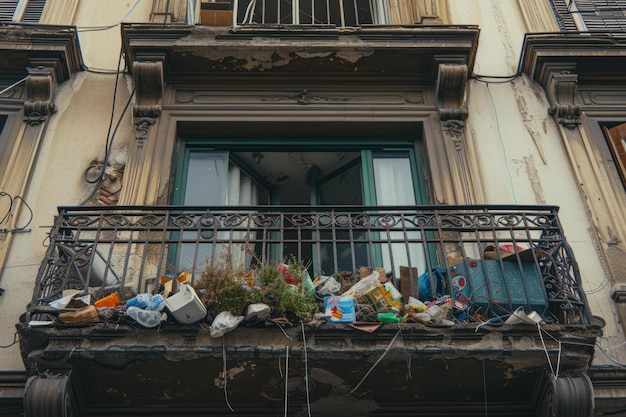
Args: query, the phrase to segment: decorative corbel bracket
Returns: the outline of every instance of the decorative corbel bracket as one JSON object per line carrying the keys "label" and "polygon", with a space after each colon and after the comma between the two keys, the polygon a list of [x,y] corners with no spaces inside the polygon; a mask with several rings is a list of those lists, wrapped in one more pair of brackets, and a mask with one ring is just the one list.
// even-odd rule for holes
{"label": "decorative corbel bracket", "polygon": [[47,117],[57,110],[53,102],[54,90],[54,81],[53,76],[54,68],[50,67],[39,66],[32,68],[28,68],[28,76],[26,80],[27,99],[24,105],[24,121],[31,125],[37,125],[45,121]]}
{"label": "decorative corbel bracket", "polygon": [[439,64],[437,78],[437,103],[441,120],[442,122],[450,120],[464,121],[467,117],[466,91],[468,66],[464,64],[447,64],[443,63]]}
{"label": "decorative corbel bracket", "polygon": [[581,106],[576,103],[578,77],[575,64],[560,64],[558,65],[546,65],[541,77],[541,83],[545,88],[550,104],[549,113],[556,117],[557,121],[565,127],[569,129],[575,129],[581,122]]}
{"label": "decorative corbel bracket", "polygon": [[135,104],[133,109],[133,113],[136,118],[148,117],[155,118],[159,117],[162,109],[161,105],[164,89],[163,62],[159,61],[154,62],[140,61],[134,61],[132,70],[136,93]]}
{"label": "decorative corbel bracket", "polygon": [[145,140],[148,139],[150,127],[155,124],[156,120],[161,114],[164,89],[163,61],[135,61],[132,68],[136,94],[135,103],[133,109],[134,121],[137,139],[139,148],[142,148]]}

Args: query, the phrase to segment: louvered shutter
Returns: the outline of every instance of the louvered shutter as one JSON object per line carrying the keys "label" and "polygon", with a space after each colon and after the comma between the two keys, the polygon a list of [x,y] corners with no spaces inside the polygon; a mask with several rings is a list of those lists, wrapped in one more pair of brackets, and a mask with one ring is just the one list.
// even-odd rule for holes
{"label": "louvered shutter", "polygon": [[186,23],[186,14],[187,0],[153,0],[153,5],[151,15],[151,22],[156,23]]}
{"label": "louvered shutter", "polygon": [[567,31],[574,31],[578,30],[575,25],[572,17],[574,13],[578,15],[584,21],[587,31],[594,32],[620,32],[626,30],[626,0],[577,0],[568,6],[564,0],[550,0],[562,30]]}
{"label": "louvered shutter", "polygon": [[566,4],[564,0],[552,0],[550,3],[553,10],[557,19],[559,26],[563,31],[577,31],[577,28],[571,14],[568,9],[568,5]]}
{"label": "louvered shutter", "polygon": [[13,16],[19,0],[0,0],[0,21],[5,23],[12,22]]}
{"label": "louvered shutter", "polygon": [[46,0],[29,0],[22,18],[22,22],[27,23],[39,23],[39,21],[45,6]]}

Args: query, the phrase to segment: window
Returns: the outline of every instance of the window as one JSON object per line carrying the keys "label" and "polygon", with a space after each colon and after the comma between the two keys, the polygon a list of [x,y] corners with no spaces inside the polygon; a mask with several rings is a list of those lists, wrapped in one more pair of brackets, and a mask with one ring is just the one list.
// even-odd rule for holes
{"label": "window", "polygon": [[[314,139],[306,145],[293,145],[298,141],[288,140],[286,146],[252,141],[247,145],[229,145],[226,141],[216,144],[188,143],[180,158],[173,203],[183,205],[208,206],[247,206],[248,211],[263,205],[327,205],[335,208],[343,206],[385,206],[400,206],[424,204],[426,199],[416,143],[377,140],[390,146],[386,149],[377,145],[343,143],[339,140],[316,145]],[[423,266],[425,255],[423,247],[415,244],[408,253],[405,243],[391,243],[388,248],[372,251],[367,246],[365,232],[358,231],[344,232],[318,232],[329,234],[320,238],[324,241],[335,239],[346,243],[311,245],[303,250],[296,242],[301,235],[285,230],[283,247],[277,247],[271,257],[277,260],[298,254],[311,261],[315,274],[352,270],[354,265],[392,265],[391,256],[395,265],[403,265],[402,260],[408,257]],[[195,260],[203,260],[216,249],[206,243],[199,256],[195,246],[182,244],[172,263],[187,268]],[[230,253],[234,261],[240,264],[247,263],[245,253]],[[393,242],[402,242],[402,232],[389,231]]]}
{"label": "window", "polygon": [[[150,21],[154,23],[187,23],[188,19],[188,13],[192,13],[194,10],[193,4],[188,6],[189,3],[196,3],[186,0],[153,0]],[[195,21],[191,17],[190,22]]]}
{"label": "window", "polygon": [[300,0],[296,1],[288,0],[263,0],[256,2],[250,11],[248,6],[250,2],[239,0],[234,0],[237,2],[238,20],[244,24],[272,24],[333,25],[341,27],[348,26],[356,26],[374,23],[374,11],[369,0]]}
{"label": "window", "polygon": [[46,0],[0,0],[0,22],[7,23],[13,22],[34,23],[39,23],[42,13],[46,3]]}
{"label": "window", "polygon": [[562,30],[567,31],[609,31],[609,32],[626,30],[626,0],[551,0],[551,4],[555,13],[558,22]]}
{"label": "window", "polygon": [[612,156],[621,178],[623,186],[626,187],[626,124],[622,124],[610,128],[604,125],[603,127]]}

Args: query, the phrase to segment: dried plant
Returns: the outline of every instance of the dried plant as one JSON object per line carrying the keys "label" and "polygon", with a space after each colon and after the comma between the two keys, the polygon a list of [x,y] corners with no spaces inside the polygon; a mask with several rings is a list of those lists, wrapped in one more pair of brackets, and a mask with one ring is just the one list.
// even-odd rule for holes
{"label": "dried plant", "polygon": [[220,311],[230,311],[234,314],[240,314],[247,301],[269,304],[275,315],[281,315],[293,320],[313,317],[318,310],[318,306],[313,296],[306,293],[307,268],[293,257],[286,263],[274,263],[256,258],[251,269],[247,273],[243,266],[234,268],[231,254],[226,249],[218,258],[208,262],[195,286],[202,301],[213,315],[217,315]]}

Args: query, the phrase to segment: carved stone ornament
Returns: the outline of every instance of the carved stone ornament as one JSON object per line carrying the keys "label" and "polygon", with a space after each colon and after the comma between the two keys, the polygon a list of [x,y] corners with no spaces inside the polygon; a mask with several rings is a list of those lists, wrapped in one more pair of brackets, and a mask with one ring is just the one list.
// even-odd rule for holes
{"label": "carved stone ornament", "polygon": [[287,96],[283,96],[275,98],[263,98],[262,101],[272,101],[291,100],[295,100],[298,104],[303,105],[307,105],[313,102],[346,102],[351,100],[347,97],[329,97],[317,95],[311,95],[306,89],[291,95]]}
{"label": "carved stone ornament", "polygon": [[467,117],[466,92],[468,66],[464,64],[440,64],[439,67],[437,82],[437,103],[439,110],[441,121],[452,120],[465,120]]}
{"label": "carved stone ornament", "polygon": [[148,139],[150,127],[156,122],[156,118],[146,117],[135,118],[135,131],[136,139],[138,142],[138,147],[142,148],[145,140]]}
{"label": "carved stone ornament", "polygon": [[461,150],[463,131],[465,124],[462,120],[448,120],[442,122],[442,126],[445,133],[453,140],[455,147],[456,152]]}
{"label": "carved stone ornament", "polygon": [[575,67],[567,68],[551,68],[543,74],[546,91],[551,104],[549,111],[550,114],[555,116],[558,122],[568,129],[575,129],[581,122],[580,116],[581,114],[581,106],[575,103],[577,94],[578,75],[574,73]]}
{"label": "carved stone ornament", "polygon": [[26,81],[26,86],[28,98],[24,105],[24,121],[31,125],[37,125],[45,121],[48,116],[54,112],[56,108],[52,100],[54,92],[54,81],[52,75],[53,68],[38,67],[36,68],[29,68],[29,75]]}
{"label": "carved stone ornament", "polygon": [[164,89],[163,63],[159,61],[154,62],[140,61],[133,62],[133,75],[136,93],[135,106],[134,104],[133,113],[136,118],[148,117],[153,118],[159,117],[162,109],[161,105]]}

